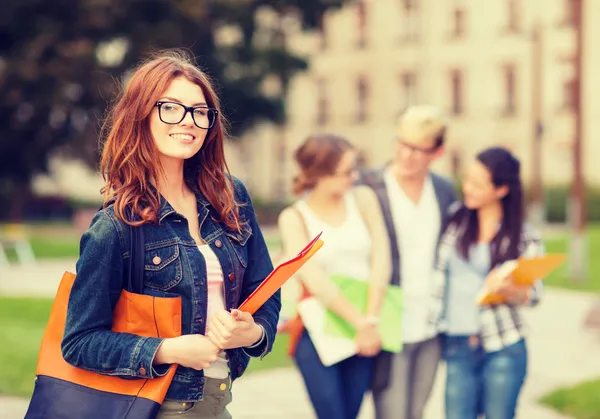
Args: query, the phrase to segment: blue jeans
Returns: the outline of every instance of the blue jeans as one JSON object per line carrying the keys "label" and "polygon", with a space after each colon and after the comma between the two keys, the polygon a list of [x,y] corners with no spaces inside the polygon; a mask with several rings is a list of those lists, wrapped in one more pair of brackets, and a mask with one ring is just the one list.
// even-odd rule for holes
{"label": "blue jeans", "polygon": [[469,344],[469,337],[463,336],[445,336],[443,343],[443,353],[447,367],[445,398],[446,419],[476,419],[480,413],[485,415],[485,419],[514,419],[518,399],[527,371],[527,351],[524,339],[495,352],[485,352],[480,344]]}
{"label": "blue jeans", "polygon": [[295,355],[296,364],[304,380],[307,391],[316,414],[319,419],[354,419],[358,416],[364,395],[369,388],[373,377],[374,358],[355,356],[328,367],[324,366],[321,362],[314,346],[306,331],[299,341]]}

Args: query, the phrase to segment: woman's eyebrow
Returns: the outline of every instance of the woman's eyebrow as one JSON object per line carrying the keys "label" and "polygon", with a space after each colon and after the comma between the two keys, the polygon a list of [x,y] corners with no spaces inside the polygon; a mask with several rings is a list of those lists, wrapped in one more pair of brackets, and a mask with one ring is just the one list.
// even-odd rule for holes
{"label": "woman's eyebrow", "polygon": [[[164,96],[166,97],[161,98],[161,100],[168,100],[182,104],[184,103],[180,100],[172,97]],[[192,107],[207,106],[207,103],[205,102],[201,102],[191,105]]]}

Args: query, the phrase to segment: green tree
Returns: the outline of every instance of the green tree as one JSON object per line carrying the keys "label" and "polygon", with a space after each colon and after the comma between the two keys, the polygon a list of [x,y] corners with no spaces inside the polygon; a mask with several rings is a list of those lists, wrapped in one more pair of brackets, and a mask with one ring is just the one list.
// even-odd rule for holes
{"label": "green tree", "polygon": [[[197,62],[215,79],[233,135],[238,135],[260,120],[282,122],[284,118],[283,95],[287,82],[294,73],[305,68],[305,60],[286,51],[281,25],[265,26],[256,20],[260,12],[270,10],[280,15],[293,15],[300,18],[304,29],[316,28],[326,10],[341,6],[344,0],[55,0],[4,0],[0,17],[0,194],[9,202],[11,218],[18,218],[32,175],[47,170],[48,155],[60,148],[94,164],[98,156],[98,121],[103,117],[107,103],[115,97],[120,76],[152,51],[167,48],[186,48],[197,57]],[[224,27],[239,33],[238,42],[222,44],[217,37]],[[266,95],[261,88],[266,80],[278,80],[282,85],[279,95]],[[120,58],[111,61],[111,55]]]}

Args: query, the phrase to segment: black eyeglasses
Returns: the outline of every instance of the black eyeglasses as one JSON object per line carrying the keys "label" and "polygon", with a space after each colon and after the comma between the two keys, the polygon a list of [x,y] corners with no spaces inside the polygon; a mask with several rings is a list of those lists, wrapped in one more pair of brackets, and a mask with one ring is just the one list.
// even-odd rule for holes
{"label": "black eyeglasses", "polygon": [[158,102],[154,105],[159,109],[159,118],[164,123],[173,125],[178,124],[185,118],[188,112],[192,115],[193,123],[199,128],[204,129],[208,129],[213,126],[218,114],[218,110],[204,106],[202,107],[189,107],[179,103],[173,102]]}
{"label": "black eyeglasses", "polygon": [[435,153],[439,148],[439,146],[435,145],[431,147],[426,148],[415,146],[406,142],[401,140],[400,143],[403,147],[409,150],[414,153],[418,153],[422,155]]}

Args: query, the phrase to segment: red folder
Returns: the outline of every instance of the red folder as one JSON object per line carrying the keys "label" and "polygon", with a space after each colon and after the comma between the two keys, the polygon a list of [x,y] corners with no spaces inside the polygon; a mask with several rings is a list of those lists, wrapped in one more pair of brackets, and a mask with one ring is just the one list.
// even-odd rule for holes
{"label": "red folder", "polygon": [[244,302],[240,305],[239,310],[253,314],[290,278],[321,248],[324,242],[320,239],[321,233],[319,233],[297,256],[277,266],[269,275]]}

